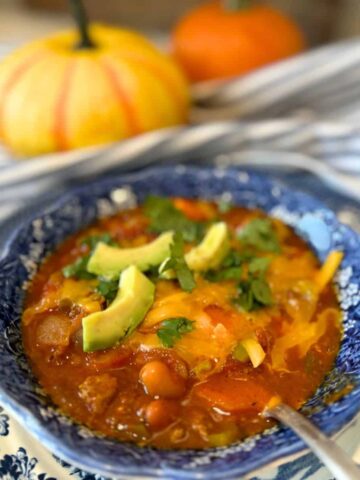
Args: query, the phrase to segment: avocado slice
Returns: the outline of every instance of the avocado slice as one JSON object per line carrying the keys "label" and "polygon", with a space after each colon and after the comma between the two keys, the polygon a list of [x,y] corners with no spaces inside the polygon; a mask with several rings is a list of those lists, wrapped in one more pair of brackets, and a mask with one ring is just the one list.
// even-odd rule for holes
{"label": "avocado slice", "polygon": [[121,275],[119,285],[119,289],[114,300],[108,308],[102,311],[90,314],[82,319],[83,333],[83,351],[88,352],[112,347],[126,336],[132,333],[141,322],[152,305],[154,300],[155,286],[137,267],[132,265],[127,268]]}
{"label": "avocado slice", "polygon": [[[230,250],[230,242],[228,229],[226,223],[222,222],[218,222],[210,227],[201,243],[185,254],[185,260],[190,270],[195,271],[205,271],[218,268]],[[175,272],[172,270],[164,270],[167,260],[166,258],[159,268],[159,272],[164,279],[171,279],[175,278]]]}
{"label": "avocado slice", "polygon": [[170,254],[170,248],[173,238],[173,232],[165,232],[153,241],[141,247],[129,248],[124,249],[113,247],[101,242],[98,244],[88,263],[87,268],[88,272],[108,278],[114,278],[127,267],[134,264],[140,271],[147,271],[150,267],[160,265]]}
{"label": "avocado slice", "polygon": [[225,222],[219,222],[214,224],[210,227],[201,243],[189,251],[185,256],[186,263],[187,263],[190,270],[197,271],[204,271],[218,268],[228,253],[230,248],[229,232]]}

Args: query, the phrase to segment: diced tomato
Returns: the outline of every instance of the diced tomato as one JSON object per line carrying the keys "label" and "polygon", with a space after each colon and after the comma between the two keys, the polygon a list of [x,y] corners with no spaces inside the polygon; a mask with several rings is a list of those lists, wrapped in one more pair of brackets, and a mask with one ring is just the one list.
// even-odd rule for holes
{"label": "diced tomato", "polygon": [[174,199],[174,203],[175,207],[183,213],[190,219],[196,221],[203,221],[212,219],[216,215],[216,211],[214,206],[206,202],[196,201],[179,197]]}
{"label": "diced tomato", "polygon": [[217,407],[224,411],[233,413],[237,412],[246,411],[251,412],[262,411],[271,397],[271,393],[266,390],[263,386],[258,384],[251,380],[239,380],[225,377],[222,375],[214,375],[207,381],[194,387],[194,393],[206,401],[213,407]]}
{"label": "diced tomato", "polygon": [[213,323],[216,325],[220,323],[221,324],[231,331],[233,327],[233,313],[226,310],[216,305],[209,305],[204,308],[204,310],[210,317]]}
{"label": "diced tomato", "polygon": [[131,214],[127,213],[120,213],[119,216],[109,218],[102,220],[101,225],[104,230],[107,231],[119,241],[136,238],[139,234],[140,235],[144,234],[148,225],[148,219],[138,210],[132,210]]}

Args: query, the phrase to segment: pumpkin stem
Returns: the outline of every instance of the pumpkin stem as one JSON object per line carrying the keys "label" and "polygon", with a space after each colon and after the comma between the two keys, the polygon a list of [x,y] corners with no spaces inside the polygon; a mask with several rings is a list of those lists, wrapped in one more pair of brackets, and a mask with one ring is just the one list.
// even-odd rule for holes
{"label": "pumpkin stem", "polygon": [[251,4],[251,0],[222,0],[222,4],[224,9],[231,12],[232,11],[237,11],[239,10],[248,8]]}
{"label": "pumpkin stem", "polygon": [[79,43],[74,47],[77,49],[88,49],[96,47],[89,35],[88,20],[85,9],[83,5],[82,0],[70,0],[70,6],[74,18],[78,28],[80,39]]}

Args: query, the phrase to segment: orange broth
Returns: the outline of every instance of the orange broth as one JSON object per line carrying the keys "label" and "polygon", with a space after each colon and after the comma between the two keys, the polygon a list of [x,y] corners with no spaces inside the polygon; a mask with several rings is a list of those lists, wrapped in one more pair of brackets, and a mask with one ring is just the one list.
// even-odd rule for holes
{"label": "orange broth", "polygon": [[[268,428],[273,422],[262,417],[261,412],[274,395],[297,409],[313,394],[331,368],[338,351],[341,337],[341,313],[334,288],[330,281],[321,292],[317,292],[315,280],[320,268],[319,262],[307,244],[278,219],[270,219],[281,248],[281,252],[254,252],[257,256],[269,258],[269,267],[265,274],[273,299],[270,305],[248,312],[233,302],[237,286],[236,280],[208,281],[205,274],[195,274],[196,288],[190,292],[184,292],[176,280],[155,279],[155,302],[138,328],[122,342],[107,350],[85,353],[82,348],[82,319],[90,313],[106,308],[105,299],[96,291],[97,279],[64,278],[63,267],[88,253],[89,249],[81,240],[90,235],[107,233],[122,247],[127,248],[146,244],[157,236],[148,230],[149,220],[141,207],[102,220],[65,241],[41,266],[29,289],[23,319],[23,340],[30,363],[42,387],[65,414],[96,431],[119,440],[165,448],[204,448],[229,444]],[[266,217],[262,211],[234,207],[222,214],[216,204],[199,200],[175,199],[174,204],[188,218],[198,222],[225,221],[229,227],[232,250],[242,251],[243,247],[237,239],[237,232],[252,219]],[[185,334],[170,348],[164,347],[156,333],[165,318],[185,317],[194,322],[193,330]],[[255,339],[265,354],[264,361],[255,368],[249,358],[238,359],[234,354],[235,347],[246,338]],[[150,378],[155,371],[159,377]]]}

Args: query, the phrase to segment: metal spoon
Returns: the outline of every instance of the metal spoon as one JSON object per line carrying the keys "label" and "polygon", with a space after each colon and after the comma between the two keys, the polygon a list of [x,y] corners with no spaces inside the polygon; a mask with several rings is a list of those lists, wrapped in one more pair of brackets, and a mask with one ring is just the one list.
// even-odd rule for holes
{"label": "metal spoon", "polygon": [[360,480],[360,469],[346,453],[332,440],[326,436],[305,417],[289,406],[281,403],[274,406],[268,407],[263,412],[263,416],[274,418],[290,428],[308,445],[313,452],[323,463],[334,476],[339,480]]}

